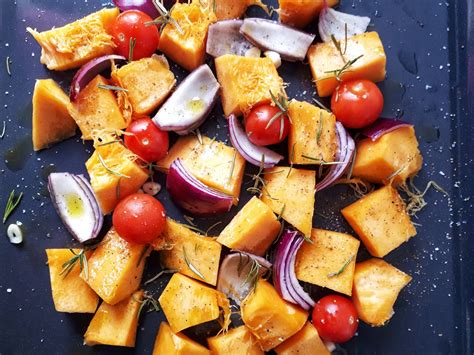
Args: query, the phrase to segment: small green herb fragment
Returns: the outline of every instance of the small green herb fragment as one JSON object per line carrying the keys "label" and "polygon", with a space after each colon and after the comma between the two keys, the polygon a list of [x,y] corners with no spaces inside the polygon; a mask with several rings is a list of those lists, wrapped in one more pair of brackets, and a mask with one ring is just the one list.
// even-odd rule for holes
{"label": "small green herb fragment", "polygon": [[105,162],[103,158],[100,153],[98,153],[98,157],[101,164],[107,172],[113,175],[125,178],[130,178],[130,176],[123,174],[110,168]]}
{"label": "small green herb fragment", "polygon": [[147,307],[147,313],[152,312],[158,312],[160,311],[160,307],[157,299],[154,298],[150,293],[146,292],[145,292],[142,300],[138,300],[134,299],[135,301],[140,303],[140,305],[137,316],[138,320],[143,310]]}
{"label": "small green herb fragment", "polygon": [[12,190],[9,195],[5,208],[3,218],[3,223],[4,225],[6,221],[10,215],[15,209],[19,204],[23,196],[23,192],[20,193],[16,199],[15,196],[15,190]]}
{"label": "small green herb fragment", "polygon": [[134,51],[136,44],[136,38],[130,37],[129,44],[129,52],[128,61],[131,62],[133,61],[133,57]]}
{"label": "small green herb fragment", "polygon": [[200,278],[203,280],[205,280],[205,278],[201,272],[189,261],[186,251],[185,247],[183,246],[182,250],[183,252],[183,257],[186,264],[190,270]]}
{"label": "small green herb fragment", "polygon": [[86,249],[82,249],[79,253],[76,253],[73,249],[69,249],[72,254],[74,254],[74,256],[72,257],[62,265],[62,270],[59,275],[63,275],[63,278],[67,277],[68,275],[79,262],[80,272],[84,272],[86,279],[88,278],[88,263],[87,258],[85,253]]}
{"label": "small green herb fragment", "polygon": [[[102,84],[98,84],[98,88],[107,90],[120,91],[128,92],[128,90],[124,88],[118,86]],[[108,141],[107,143],[109,143]]]}
{"label": "small green herb fragment", "polygon": [[344,271],[350,263],[351,263],[355,256],[355,254],[352,254],[344,263],[340,269],[336,272],[328,274],[327,277],[330,278],[335,277],[339,275],[344,272]]}
{"label": "small green herb fragment", "polygon": [[234,173],[236,160],[237,152],[237,150],[234,151],[233,160],[232,158],[230,173],[228,179],[228,183],[230,183],[232,179]]}
{"label": "small green herb fragment", "polygon": [[316,138],[317,143],[319,146],[323,127],[323,115],[321,110],[320,113],[318,128]]}
{"label": "small green herb fragment", "polygon": [[162,276],[166,274],[174,273],[178,272],[178,270],[170,269],[166,269],[168,270],[163,270],[158,273],[154,276],[148,280],[144,282],[144,285],[147,285],[155,281],[161,277]]}

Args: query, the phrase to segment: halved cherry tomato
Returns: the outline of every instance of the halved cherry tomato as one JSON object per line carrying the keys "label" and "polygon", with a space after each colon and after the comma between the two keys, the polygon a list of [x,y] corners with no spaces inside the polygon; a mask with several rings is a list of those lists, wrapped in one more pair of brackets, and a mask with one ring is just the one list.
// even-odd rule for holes
{"label": "halved cherry tomato", "polygon": [[156,25],[146,25],[146,23],[152,21],[152,18],[148,15],[138,10],[127,10],[117,16],[112,27],[112,34],[116,47],[115,52],[129,59],[131,41],[133,44],[133,60],[137,60],[143,58],[151,56],[157,49],[159,42],[160,35]]}
{"label": "halved cherry tomato", "polygon": [[245,118],[245,129],[250,141],[256,145],[263,146],[276,144],[281,142],[285,139],[289,132],[290,124],[288,117],[277,107],[269,104],[261,104],[256,106],[255,106]]}
{"label": "halved cherry tomato", "polygon": [[353,81],[343,82],[336,90],[333,94],[331,100],[331,109],[337,120],[341,122],[345,127],[355,129],[367,126],[374,122],[380,115],[383,109],[384,99],[380,89],[372,82],[368,80],[355,80]]}
{"label": "halved cherry tomato", "polygon": [[359,321],[356,309],[351,300],[345,297],[337,295],[330,295],[322,298],[317,302],[313,310],[312,316],[313,324],[316,328],[321,338],[325,340],[337,343],[344,343],[351,339],[355,334],[357,330]]}
{"label": "halved cherry tomato", "polygon": [[166,214],[163,205],[155,198],[147,194],[136,193],[126,197],[118,203],[113,213],[113,224],[117,233],[121,237],[129,242],[140,244],[147,244],[158,238],[165,228],[166,220]]}
{"label": "halved cherry tomato", "polygon": [[160,130],[153,122],[150,118],[141,118],[134,121],[127,127],[126,132],[131,134],[126,134],[124,138],[125,145],[134,153],[138,155],[143,160],[148,163],[154,162],[162,158],[167,154],[169,146],[169,141],[168,132]]}

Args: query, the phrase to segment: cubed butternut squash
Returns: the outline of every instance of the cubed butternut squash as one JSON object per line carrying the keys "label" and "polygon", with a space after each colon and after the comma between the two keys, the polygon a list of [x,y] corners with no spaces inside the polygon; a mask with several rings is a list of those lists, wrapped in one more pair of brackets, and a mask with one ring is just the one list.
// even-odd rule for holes
{"label": "cubed butternut squash", "polygon": [[276,216],[270,207],[254,196],[234,217],[221,233],[216,241],[232,249],[236,249],[257,255],[262,256],[271,245],[278,235],[281,225]]}
{"label": "cubed butternut squash", "polygon": [[190,3],[178,3],[174,5],[170,15],[178,24],[180,28],[176,28],[174,24],[170,22],[165,26],[160,36],[159,48],[165,55],[184,68],[191,71],[204,63],[205,57],[205,51],[208,27],[217,20],[212,8],[204,7],[197,0]]}
{"label": "cubed butternut squash", "polygon": [[261,200],[269,206],[277,214],[306,236],[310,236],[311,232],[315,200],[315,192],[316,176],[314,171],[278,166],[270,169],[265,169],[264,179],[265,185],[262,190]]}
{"label": "cubed butternut squash", "polygon": [[303,328],[297,333],[274,349],[277,355],[301,355],[305,354],[320,355],[330,355],[331,353],[321,339],[315,327],[308,321]]}
{"label": "cubed butternut squash", "polygon": [[416,175],[422,166],[422,156],[418,148],[418,142],[413,127],[401,127],[393,131],[383,135],[374,142],[369,138],[361,140],[357,143],[357,154],[353,169],[353,175],[367,181],[378,184],[386,184],[391,180],[392,184],[398,185],[404,183],[408,178]]}
{"label": "cubed butternut squash", "polygon": [[47,69],[60,71],[79,67],[94,58],[104,55],[113,53],[114,48],[116,47],[110,34],[110,29],[114,20],[119,15],[119,8],[106,8],[91,14],[76,21],[57,28],[42,32],[38,32],[34,29],[28,27],[27,31],[32,35],[42,48],[40,63],[47,65]]}
{"label": "cubed butternut squash", "polygon": [[211,353],[208,349],[181,333],[174,333],[166,322],[162,322],[161,324],[155,341],[152,355],[210,355]]}
{"label": "cubed butternut squash", "polygon": [[[56,311],[60,312],[75,313],[94,313],[97,308],[99,300],[97,295],[80,276],[80,269],[79,264],[73,267],[68,274],[62,273],[64,264],[81,251],[78,249],[46,249],[50,276],[52,295],[53,300]],[[85,255],[89,258],[90,251]]]}
{"label": "cubed butternut squash", "polygon": [[311,239],[313,243],[303,243],[297,254],[295,266],[296,276],[300,280],[333,290],[350,296],[352,291],[353,278],[356,259],[360,241],[348,234],[319,229],[313,229],[311,235]]}
{"label": "cubed butternut squash", "polygon": [[264,11],[268,12],[267,6],[262,3],[261,0],[208,0],[200,2],[205,3],[208,6],[213,6],[213,1],[215,1],[215,13],[218,21],[230,19],[236,19],[242,17],[246,11],[249,6],[255,5],[261,7]]}
{"label": "cubed butternut squash", "polygon": [[112,227],[106,235],[103,240],[95,250],[89,259],[88,264],[88,275],[80,275],[96,293],[106,302],[111,305],[117,304],[128,297],[137,290],[140,284],[146,259],[150,251],[148,246],[130,243],[120,237]]}
{"label": "cubed butternut squash", "polygon": [[288,149],[290,162],[296,164],[304,164],[315,165],[317,160],[328,162],[334,161],[335,156],[338,146],[336,132],[335,117],[332,113],[305,102],[291,100],[288,106],[288,112],[291,122],[290,132],[288,136]]}
{"label": "cubed butternut squash", "polygon": [[352,204],[346,207],[341,211],[344,217],[355,231],[371,254],[377,257],[383,257],[411,238],[416,235],[416,230],[410,219],[409,215],[407,214],[405,204],[396,190],[392,186],[388,185],[370,193]]}
{"label": "cubed butternut squash", "polygon": [[117,304],[113,305],[103,302],[92,319],[84,336],[84,341],[85,345],[95,345],[100,344],[117,346],[134,347],[135,343],[138,321],[138,315],[144,292],[139,290]]}
{"label": "cubed butternut squash", "polygon": [[233,55],[224,55],[215,59],[215,65],[218,80],[221,86],[221,96],[224,113],[227,116],[234,114],[238,116],[248,112],[256,103],[270,103],[272,100],[270,92],[276,97],[280,94],[284,94],[283,80],[279,75],[272,61],[268,58],[261,58],[245,57]]}
{"label": "cubed butternut squash", "polygon": [[308,52],[309,62],[319,97],[330,96],[339,84],[335,73],[345,66],[347,62],[356,61],[338,77],[345,81],[359,79],[366,79],[376,82],[384,80],[386,71],[386,56],[384,50],[383,45],[377,32],[367,32],[362,34],[357,35],[347,38],[347,48],[344,40],[342,40],[340,46],[345,49],[344,60],[333,42],[321,43],[311,46]]}
{"label": "cubed butternut squash", "polygon": [[244,325],[230,330],[229,331],[207,339],[207,342],[212,354],[217,355],[264,355],[264,354],[255,338],[248,328]]}
{"label": "cubed butternut squash", "polygon": [[254,292],[251,292],[243,302],[241,306],[241,313],[243,322],[255,336],[263,351],[268,351],[274,348],[298,332],[304,326],[309,314],[297,306],[289,303],[283,300],[271,284],[266,281],[261,279],[257,284]]}
{"label": "cubed butternut squash", "polygon": [[408,275],[384,261],[380,259],[371,259],[366,261],[356,264],[352,299],[357,310],[359,318],[365,322],[373,326],[383,326],[394,314],[393,307],[401,290],[413,279]]}
{"label": "cubed butternut squash", "polygon": [[156,163],[159,170],[167,172],[171,164],[175,159],[180,158],[185,166],[189,170],[192,175],[205,184],[226,194],[233,196],[234,200],[234,205],[238,203],[243,176],[245,168],[245,160],[233,147],[229,146],[222,142],[211,139],[206,136],[202,136],[202,144],[194,134],[179,138],[172,147],[166,157]]}
{"label": "cubed butternut squash", "polygon": [[315,20],[318,15],[323,8],[326,1],[328,6],[332,7],[338,4],[339,0],[279,0],[279,8],[278,10],[280,21],[285,24],[299,28],[304,28],[314,20]]}
{"label": "cubed butternut squash", "polygon": [[33,106],[32,123],[32,132],[33,148],[36,151],[46,148],[55,143],[74,136],[76,131],[77,125],[68,112],[68,106],[70,102],[68,97],[55,81],[51,79],[40,79],[36,81],[34,89],[32,105]]}
{"label": "cubed butternut squash", "polygon": [[172,330],[176,333],[187,328],[210,321],[215,320],[220,316],[220,307],[224,314],[223,329],[227,329],[230,322],[230,305],[228,300],[224,294],[193,279],[179,273],[174,273],[169,282],[159,298],[159,302]]}

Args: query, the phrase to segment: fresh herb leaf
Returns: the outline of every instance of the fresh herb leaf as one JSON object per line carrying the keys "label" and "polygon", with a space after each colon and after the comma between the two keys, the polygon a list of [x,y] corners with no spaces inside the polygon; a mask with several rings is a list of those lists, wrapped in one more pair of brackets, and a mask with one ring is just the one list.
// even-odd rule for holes
{"label": "fresh herb leaf", "polygon": [[160,311],[160,307],[157,299],[154,298],[150,293],[146,292],[145,292],[142,300],[138,300],[134,299],[135,301],[140,303],[140,305],[137,316],[138,320],[143,310],[147,307],[147,312],[154,312],[152,311],[158,312]]}
{"label": "fresh herb leaf", "polygon": [[123,142],[122,141],[118,139],[116,140],[109,141],[107,142],[99,143],[96,145],[97,147],[106,146],[112,144],[119,143]]}
{"label": "fresh herb leaf", "polygon": [[84,272],[86,279],[88,278],[88,263],[87,258],[85,252],[86,252],[85,248],[78,253],[76,253],[73,249],[69,249],[72,254],[75,254],[71,258],[62,265],[62,269],[59,275],[63,275],[63,278],[67,277],[68,275],[79,262],[80,272]]}
{"label": "fresh herb leaf", "polygon": [[318,127],[316,138],[317,143],[319,146],[323,127],[323,115],[321,110],[320,113],[320,117]]}
{"label": "fresh herb leaf", "polygon": [[16,199],[15,196],[15,190],[12,190],[9,195],[5,208],[3,216],[3,223],[4,225],[6,221],[10,215],[15,209],[19,204],[23,196],[23,192],[20,193]]}
{"label": "fresh herb leaf", "polygon": [[205,278],[201,272],[189,261],[186,251],[185,247],[183,246],[182,250],[183,252],[183,257],[186,264],[190,270],[200,278],[203,280],[205,280]]}
{"label": "fresh herb leaf", "polygon": [[123,174],[110,168],[105,162],[103,158],[100,153],[98,153],[98,157],[101,164],[107,172],[113,175],[125,178],[130,178],[130,176]]}
{"label": "fresh herb leaf", "polygon": [[215,223],[208,228],[205,233],[205,236],[208,236],[211,230],[215,228],[218,225],[224,222],[221,221],[219,221]]}
{"label": "fresh herb leaf", "polygon": [[317,163],[315,164],[324,165],[332,165],[343,164],[343,162],[333,161],[335,162],[328,162],[321,158],[317,158],[313,157],[303,154],[302,153],[301,157],[311,160],[315,161]]}
{"label": "fresh herb leaf", "polygon": [[158,273],[154,276],[148,280],[144,282],[144,285],[147,285],[155,281],[161,277],[162,276],[166,274],[174,273],[178,272],[178,270],[170,269],[166,269],[168,270],[163,270]]}
{"label": "fresh herb leaf", "polygon": [[194,218],[187,215],[183,215],[183,217],[190,225],[195,226],[197,225],[194,222]]}
{"label": "fresh herb leaf", "polygon": [[172,7],[169,12],[159,0],[152,0],[153,3],[159,12],[161,16],[156,19],[156,20],[145,23],[146,27],[147,26],[154,24],[159,24],[161,25],[160,29],[160,33],[163,29],[168,23],[173,25],[175,27],[179,34],[184,35],[184,31],[183,30],[177,21],[171,16],[172,11]]}
{"label": "fresh herb leaf", "polygon": [[[363,55],[361,55],[345,63],[341,68],[333,70],[327,71],[325,73],[335,74],[333,75],[335,76],[337,81],[342,82],[342,76],[346,71],[347,73],[352,66],[352,65],[356,63],[359,59],[363,57]],[[321,79],[324,80],[328,78],[326,78]]]}
{"label": "fresh herb leaf", "polygon": [[129,52],[128,61],[131,62],[133,61],[133,57],[134,51],[136,44],[136,38],[130,37],[129,44]]}
{"label": "fresh herb leaf", "polygon": [[324,109],[329,112],[330,112],[332,111],[319,100],[315,98],[312,98],[312,99],[319,107]]}
{"label": "fresh herb leaf", "polygon": [[227,183],[231,182],[234,173],[235,167],[237,152],[237,150],[234,151],[233,159],[232,159],[230,172]]}
{"label": "fresh herb leaf", "polygon": [[117,91],[121,91],[128,92],[128,90],[124,88],[118,86],[102,84],[97,84],[98,88],[103,89]]}
{"label": "fresh herb leaf", "polygon": [[355,256],[355,254],[352,254],[344,263],[341,268],[337,271],[332,273],[330,273],[326,276],[329,278],[335,277],[339,275],[344,272],[344,271],[350,263],[351,263]]}
{"label": "fresh herb leaf", "polygon": [[334,45],[338,51],[340,55],[344,62],[346,62],[346,60],[344,56],[344,54],[341,48],[340,41],[337,40],[333,34],[331,34],[331,39]]}

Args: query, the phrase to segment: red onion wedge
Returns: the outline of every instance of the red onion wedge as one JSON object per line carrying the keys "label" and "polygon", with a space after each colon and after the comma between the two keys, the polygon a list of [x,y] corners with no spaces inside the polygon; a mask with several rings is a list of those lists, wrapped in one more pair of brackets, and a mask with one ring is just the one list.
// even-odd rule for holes
{"label": "red onion wedge", "polygon": [[329,170],[327,174],[316,186],[316,192],[320,191],[330,186],[346,171],[352,160],[354,154],[355,148],[355,143],[352,137],[348,133],[341,123],[337,121],[336,124],[336,133],[338,140],[338,150],[336,154],[336,162],[341,162],[337,164],[331,165]]}
{"label": "red onion wedge", "polygon": [[201,182],[194,177],[189,172],[184,166],[178,157],[171,165],[167,177],[166,188],[171,197],[176,204],[185,210],[197,216],[208,216],[228,212],[233,204],[233,200],[232,196],[227,195],[211,188]]}
{"label": "red onion wedge", "polygon": [[386,118],[380,118],[369,126],[365,128],[361,131],[362,134],[369,138],[373,141],[375,141],[383,135],[390,132],[402,127],[409,127],[413,125],[406,122],[394,119]]}
{"label": "red onion wedge", "polygon": [[295,268],[295,261],[297,253],[304,240],[303,236],[296,231],[286,230],[281,237],[277,247],[273,269],[273,281],[276,289],[282,298],[289,302],[300,305],[303,309],[308,310],[313,307],[314,307],[315,303],[308,293],[303,289],[296,277]]}
{"label": "red onion wedge", "polygon": [[270,168],[276,165],[279,161],[283,159],[283,156],[265,147],[258,146],[252,143],[238,121],[237,117],[234,115],[230,115],[228,119],[229,123],[230,140],[235,149],[243,156],[246,161],[256,166],[260,166],[262,163],[262,158],[264,168]]}
{"label": "red onion wedge", "polygon": [[272,266],[270,262],[263,258],[255,255],[239,251],[235,251],[225,257],[220,267],[217,285],[217,290],[221,291],[228,297],[235,301],[236,304],[240,306],[241,301],[245,299],[252,290],[253,287],[260,277],[262,277]]}
{"label": "red onion wedge", "polygon": [[50,193],[53,204],[63,222],[72,235],[81,243],[91,241],[97,237],[102,227],[103,221],[103,217],[100,208],[93,191],[88,181],[81,175],[76,175],[68,173],[50,173],[48,180],[48,189]]}
{"label": "red onion wedge", "polygon": [[284,60],[291,61],[303,61],[309,48],[316,35],[306,33],[274,21],[258,18],[246,18],[243,21],[240,31],[248,40],[256,46],[265,51],[269,50],[279,53]]}
{"label": "red onion wedge", "polygon": [[352,15],[337,11],[331,8],[326,4],[320,13],[318,25],[318,29],[321,39],[325,42],[331,42],[332,40],[331,35],[333,35],[337,41],[345,40],[346,36],[346,25],[347,27],[347,37],[349,37],[363,33],[366,31],[371,19],[368,17]]}
{"label": "red onion wedge", "polygon": [[70,88],[70,100],[73,101],[77,98],[77,96],[84,87],[94,78],[100,73],[106,69],[110,68],[112,61],[121,62],[119,61],[124,61],[127,59],[125,57],[117,55],[106,55],[94,59],[85,64],[77,71],[72,80]]}
{"label": "red onion wedge", "polygon": [[202,124],[209,114],[213,107],[217,99],[220,86],[214,75],[208,65],[204,64],[199,67],[190,73],[161,107],[153,118],[153,120],[160,129],[167,131],[174,131],[181,135],[184,135],[197,128]]}
{"label": "red onion wedge", "polygon": [[209,26],[206,47],[206,52],[213,57],[218,57],[227,54],[232,54],[241,56],[245,56],[245,53],[254,46],[239,32],[243,22],[242,20],[223,20],[215,23]]}
{"label": "red onion wedge", "polygon": [[121,11],[134,10],[138,10],[143,12],[147,14],[153,18],[160,16],[158,9],[154,5],[152,0],[113,0],[113,2]]}

